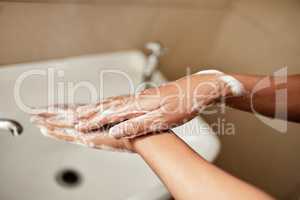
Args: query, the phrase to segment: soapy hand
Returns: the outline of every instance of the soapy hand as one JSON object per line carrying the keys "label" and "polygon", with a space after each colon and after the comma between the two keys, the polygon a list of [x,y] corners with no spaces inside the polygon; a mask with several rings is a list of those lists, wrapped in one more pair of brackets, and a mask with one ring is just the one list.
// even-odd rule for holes
{"label": "soapy hand", "polygon": [[43,134],[48,137],[69,142],[86,146],[93,148],[108,150],[117,151],[122,151],[133,152],[133,149],[129,140],[124,138],[119,140],[113,138],[109,136],[107,130],[104,128],[100,129],[84,134],[74,129],[77,122],[78,113],[76,113],[76,108],[79,106],[63,105],[57,105],[51,107],[39,110],[36,114],[32,116],[31,121],[38,126]]}
{"label": "soapy hand", "polygon": [[158,132],[180,125],[192,119],[204,109],[208,106],[218,101],[223,97],[243,95],[244,89],[239,81],[232,77],[215,70],[202,71],[196,74],[182,78],[173,82],[168,83],[157,88],[153,88],[147,89],[136,95],[132,96],[124,96],[112,97],[93,105],[80,106],[76,110],[79,115],[78,124],[75,126],[78,131],[87,133],[93,130],[96,130],[108,124],[117,124],[108,130],[110,135],[116,138],[126,137],[131,138],[149,133]]}

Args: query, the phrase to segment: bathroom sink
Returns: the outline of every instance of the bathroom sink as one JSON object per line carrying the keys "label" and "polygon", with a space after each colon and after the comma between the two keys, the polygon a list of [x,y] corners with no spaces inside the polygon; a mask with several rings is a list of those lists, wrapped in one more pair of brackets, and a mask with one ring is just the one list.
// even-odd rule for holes
{"label": "bathroom sink", "polygon": [[[143,70],[148,57],[138,51],[124,52],[96,55],[90,55],[64,59],[6,66],[0,67],[0,89],[1,93],[0,104],[0,118],[14,119],[22,125],[24,130],[20,136],[14,137],[5,131],[0,130],[0,155],[1,159],[0,172],[0,199],[18,200],[23,199],[37,200],[84,199],[161,199],[168,198],[169,195],[158,178],[138,155],[97,150],[50,139],[41,135],[38,129],[29,122],[29,116],[24,110],[31,106],[43,106],[49,104],[48,93],[49,89],[54,91],[54,97],[53,102],[58,103],[74,101],[87,104],[100,98],[129,93],[132,92],[128,79],[130,79],[135,87],[141,83]],[[220,145],[217,137],[213,134],[208,134],[200,128],[206,123],[199,117],[180,127],[173,129],[177,134],[208,161],[213,161],[219,152]],[[155,72],[153,79],[155,83],[159,84],[166,81],[160,72]],[[74,99],[68,99],[68,91],[73,91],[69,88],[73,88]],[[62,91],[63,87],[65,91],[64,98],[58,98],[58,93]],[[51,73],[55,74],[51,83]],[[91,96],[89,91],[93,91]]]}

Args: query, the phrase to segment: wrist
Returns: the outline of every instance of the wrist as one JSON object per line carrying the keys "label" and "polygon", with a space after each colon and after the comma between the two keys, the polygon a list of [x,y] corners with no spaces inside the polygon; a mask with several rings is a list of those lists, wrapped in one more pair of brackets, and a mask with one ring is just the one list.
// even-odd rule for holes
{"label": "wrist", "polygon": [[[213,70],[203,70],[196,73],[195,75],[199,75],[201,78],[199,79],[201,84],[202,79],[208,79],[212,84],[210,85],[212,85],[211,89],[214,89],[215,92],[219,91],[219,96],[217,94],[217,98],[219,97],[234,96],[241,96],[245,95],[246,91],[246,88],[242,82],[238,77],[239,76],[235,75],[224,73],[220,71],[212,69]],[[209,77],[207,78],[202,78],[204,77]]]}
{"label": "wrist", "polygon": [[138,154],[141,155],[142,155],[143,149],[145,145],[145,144],[150,143],[151,143],[152,138],[151,140],[151,138],[152,134],[147,134],[149,135],[144,135],[133,138],[131,138],[128,140],[130,144],[131,148],[133,152]]}
{"label": "wrist", "polygon": [[169,139],[173,137],[176,137],[174,133],[173,135],[172,132],[167,131],[163,131],[165,132],[155,134],[151,134],[140,136],[135,138],[131,138],[129,141],[132,148],[132,151],[142,156],[146,153],[153,150],[157,149],[159,146],[161,147],[165,145],[160,145]]}
{"label": "wrist", "polygon": [[193,110],[197,110],[199,112],[206,107],[214,103],[222,101],[223,102],[225,98],[232,97],[243,96],[246,94],[246,90],[242,82],[233,75],[228,74],[215,70],[204,70],[192,75],[192,81],[194,84],[192,97],[193,99]]}
{"label": "wrist", "polygon": [[246,90],[243,84],[237,79],[233,76],[229,75],[223,75],[217,78],[222,82],[223,82],[224,86],[224,95],[229,96],[241,96],[245,95],[246,91]]}

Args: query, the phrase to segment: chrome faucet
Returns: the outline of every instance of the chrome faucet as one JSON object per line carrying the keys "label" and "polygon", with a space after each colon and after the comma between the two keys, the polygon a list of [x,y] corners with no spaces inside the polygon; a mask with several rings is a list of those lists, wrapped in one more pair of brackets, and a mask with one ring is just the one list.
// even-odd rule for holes
{"label": "chrome faucet", "polygon": [[0,118],[0,130],[4,130],[9,131],[11,132],[13,136],[17,136],[21,134],[23,130],[22,126],[21,125],[21,124],[14,120],[2,118]]}
{"label": "chrome faucet", "polygon": [[150,42],[145,44],[145,49],[149,51],[149,55],[148,55],[146,64],[144,68],[143,75],[143,82],[145,82],[145,88],[150,87],[150,84],[146,82],[150,82],[155,71],[159,65],[159,60],[162,55],[166,52],[166,48],[163,47],[161,43],[157,42]]}

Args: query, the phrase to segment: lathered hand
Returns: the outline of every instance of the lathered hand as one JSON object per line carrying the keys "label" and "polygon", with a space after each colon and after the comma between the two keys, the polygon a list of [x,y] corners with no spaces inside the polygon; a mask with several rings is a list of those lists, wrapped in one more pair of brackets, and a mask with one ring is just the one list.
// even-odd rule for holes
{"label": "lathered hand", "polygon": [[122,151],[133,152],[130,141],[126,138],[118,140],[108,135],[108,131],[104,128],[92,131],[84,134],[77,130],[75,130],[75,126],[77,122],[77,115],[76,110],[77,106],[57,105],[50,108],[43,109],[38,112],[38,114],[32,116],[31,121],[40,128],[41,132],[46,136],[52,138],[86,146],[93,148],[109,150],[118,151]]}
{"label": "lathered hand", "polygon": [[191,75],[155,88],[147,89],[135,96],[120,96],[107,99],[94,105],[87,105],[78,107],[79,119],[78,124],[75,129],[82,132],[89,132],[92,130],[97,129],[108,124],[117,124],[109,130],[109,134],[116,138],[121,138],[126,137],[131,138],[150,133],[163,131],[182,124],[193,118],[209,105],[210,105],[224,97],[243,95],[243,88],[240,82],[232,77],[215,70],[203,71],[197,74]]}

